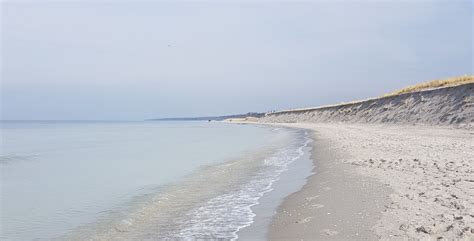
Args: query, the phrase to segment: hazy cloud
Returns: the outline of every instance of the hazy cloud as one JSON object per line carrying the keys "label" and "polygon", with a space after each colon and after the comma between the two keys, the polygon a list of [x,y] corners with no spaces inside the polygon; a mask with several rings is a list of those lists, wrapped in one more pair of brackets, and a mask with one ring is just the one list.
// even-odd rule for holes
{"label": "hazy cloud", "polygon": [[433,1],[397,2],[348,1],[282,2],[125,2],[83,1],[85,2],[2,3],[2,119],[139,119],[155,117],[223,114],[320,105],[374,96],[420,81],[472,73],[472,1],[446,2]]}

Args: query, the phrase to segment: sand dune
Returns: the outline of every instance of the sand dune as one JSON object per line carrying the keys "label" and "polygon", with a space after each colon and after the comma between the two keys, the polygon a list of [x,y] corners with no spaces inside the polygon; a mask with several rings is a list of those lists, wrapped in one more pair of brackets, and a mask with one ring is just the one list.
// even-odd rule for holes
{"label": "sand dune", "polygon": [[454,125],[454,126],[471,128],[474,124],[474,84],[465,84],[457,86],[441,88],[415,92],[360,101],[343,104],[313,108],[289,110],[269,113],[259,120],[261,122],[286,123],[305,122],[312,122],[317,123],[326,122],[335,123],[339,122],[352,123],[380,123],[403,124],[418,124],[440,126]]}

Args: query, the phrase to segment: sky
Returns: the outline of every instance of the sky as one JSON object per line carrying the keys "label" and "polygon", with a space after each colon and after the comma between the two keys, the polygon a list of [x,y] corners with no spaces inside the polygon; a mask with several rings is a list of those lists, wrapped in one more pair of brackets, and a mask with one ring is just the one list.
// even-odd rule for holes
{"label": "sky", "polygon": [[418,82],[473,73],[473,1],[279,1],[107,1],[1,1],[1,120],[139,120],[152,118],[219,115],[317,106],[378,96]]}

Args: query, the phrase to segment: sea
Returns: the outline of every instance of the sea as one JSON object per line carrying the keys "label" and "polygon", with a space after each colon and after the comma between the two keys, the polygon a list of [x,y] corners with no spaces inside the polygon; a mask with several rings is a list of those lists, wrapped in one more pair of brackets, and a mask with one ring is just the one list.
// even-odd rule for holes
{"label": "sea", "polygon": [[309,155],[312,141],[310,134],[306,130],[262,125],[234,124],[221,122],[161,121],[2,121],[0,128],[0,240],[105,240],[208,239],[235,240],[240,239],[264,239],[272,217],[286,196],[299,190],[305,183],[312,170],[312,163]]}

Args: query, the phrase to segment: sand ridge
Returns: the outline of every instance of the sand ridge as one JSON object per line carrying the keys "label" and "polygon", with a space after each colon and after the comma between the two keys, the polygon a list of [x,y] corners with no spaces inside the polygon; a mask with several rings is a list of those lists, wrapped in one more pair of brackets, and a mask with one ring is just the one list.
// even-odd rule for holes
{"label": "sand ridge", "polygon": [[346,123],[366,123],[371,124],[378,123],[401,124],[411,124],[439,126],[454,126],[464,128],[474,128],[474,83],[451,87],[447,87],[402,94],[346,103],[315,108],[298,109],[268,113],[257,121],[267,123],[297,123],[301,122],[318,123],[324,122],[333,123],[343,122]]}

